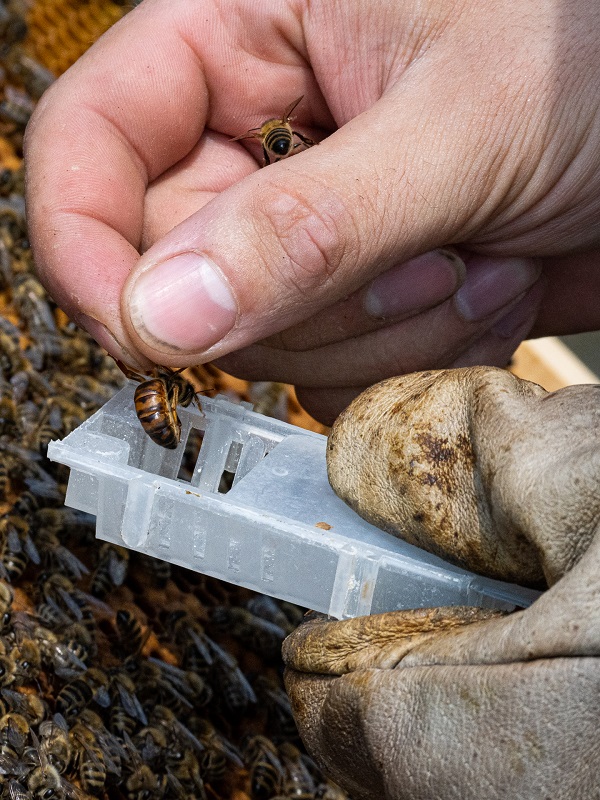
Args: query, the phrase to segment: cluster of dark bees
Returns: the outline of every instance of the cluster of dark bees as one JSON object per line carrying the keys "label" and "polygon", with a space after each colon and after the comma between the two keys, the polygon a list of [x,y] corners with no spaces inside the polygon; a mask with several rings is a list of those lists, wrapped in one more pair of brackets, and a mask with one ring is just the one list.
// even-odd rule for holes
{"label": "cluster of dark bees", "polygon": [[[346,795],[325,779],[302,749],[282,684],[281,641],[301,619],[300,609],[95,540],[93,518],[64,507],[66,469],[45,459],[48,441],[64,437],[111,396],[123,379],[114,362],[57,309],[34,274],[24,214],[22,169],[14,164],[0,166],[0,628],[0,797],[12,800],[55,800],[92,797],[130,800],[228,798],[235,800],[342,798]],[[0,54],[4,99],[0,103],[0,139],[18,155],[28,114],[49,75],[19,48],[24,32],[20,17],[0,3],[3,48]],[[246,394],[262,402],[261,411],[281,410],[281,386],[267,385]],[[218,375],[210,377],[220,390]]]}
{"label": "cluster of dark bees", "polygon": [[[28,54],[25,44],[28,28],[25,19],[25,8],[20,0],[10,0],[6,3],[0,1],[0,134],[17,155],[22,155],[23,132],[37,101],[55,78],[51,71]],[[9,202],[6,197],[8,193],[4,190],[4,203]]]}

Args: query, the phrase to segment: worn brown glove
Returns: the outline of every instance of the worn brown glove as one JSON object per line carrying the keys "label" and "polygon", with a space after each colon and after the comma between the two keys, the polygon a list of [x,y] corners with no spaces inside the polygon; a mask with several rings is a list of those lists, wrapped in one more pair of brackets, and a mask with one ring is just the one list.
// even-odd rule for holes
{"label": "worn brown glove", "polygon": [[330,439],[328,457],[330,479],[336,491],[368,521],[463,566],[493,577],[549,588],[531,608],[508,615],[481,610],[448,608],[396,612],[340,622],[319,620],[304,624],[285,642],[286,682],[303,739],[309,751],[354,798],[409,800],[594,800],[600,798],[600,535],[600,386],[576,386],[552,393],[495,368],[471,368],[415,374],[386,381],[364,392],[337,421]]}

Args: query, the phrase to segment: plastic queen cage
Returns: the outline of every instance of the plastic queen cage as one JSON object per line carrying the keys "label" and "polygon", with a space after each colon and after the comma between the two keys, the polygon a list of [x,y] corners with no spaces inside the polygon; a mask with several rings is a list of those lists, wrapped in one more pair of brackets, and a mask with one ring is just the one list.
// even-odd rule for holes
{"label": "plastic queen cage", "polygon": [[[95,414],[61,442],[50,443],[48,457],[71,467],[66,504],[97,516],[96,533],[99,538],[196,571],[339,618],[345,618],[405,608],[463,605],[505,609],[528,606],[540,594],[532,590],[485,578],[452,565],[367,523],[334,494],[326,475],[326,437],[253,412],[249,403],[234,403],[224,397],[198,398],[203,412],[193,407],[177,409],[182,423],[181,441],[174,451],[156,445],[142,429],[133,406],[134,382],[130,382]],[[190,481],[182,477],[181,464],[189,437],[201,440],[198,458]]]}

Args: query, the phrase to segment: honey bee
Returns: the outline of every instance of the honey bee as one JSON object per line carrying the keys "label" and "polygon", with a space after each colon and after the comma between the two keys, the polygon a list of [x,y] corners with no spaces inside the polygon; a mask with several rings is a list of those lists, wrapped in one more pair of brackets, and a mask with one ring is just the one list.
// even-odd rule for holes
{"label": "honey bee", "polygon": [[27,780],[27,787],[31,797],[35,800],[57,800],[66,796],[74,798],[77,800],[83,800],[86,796],[81,792],[71,783],[63,779],[56,769],[48,764],[44,764],[33,769],[29,774]]}
{"label": "honey bee", "polygon": [[118,636],[119,648],[125,656],[135,656],[140,653],[151,632],[149,628],[144,631],[140,622],[135,615],[130,611],[125,609],[121,609],[116,612],[115,622]]}
{"label": "honey bee", "polygon": [[132,736],[138,724],[136,719],[128,714],[120,704],[111,706],[109,718],[109,728],[112,733],[121,738],[125,735]]}
{"label": "honey bee", "polygon": [[40,529],[35,536],[35,545],[41,556],[43,566],[47,568],[56,569],[74,579],[79,579],[84,575],[88,574],[88,569],[60,540],[56,533],[49,529]]}
{"label": "honey bee", "polygon": [[269,728],[282,738],[295,742],[299,741],[299,734],[293,717],[290,700],[288,696],[278,683],[265,675],[259,675],[253,683],[253,687],[262,706],[266,707]]}
{"label": "honey bee", "polygon": [[87,649],[77,641],[59,638],[53,631],[38,625],[29,629],[29,634],[40,650],[43,661],[52,665],[56,674],[63,679],[68,680],[80,674],[86,670],[86,665],[84,660],[88,654]]}
{"label": "honey bee", "polygon": [[165,706],[158,704],[152,709],[151,718],[152,726],[162,729],[171,741],[179,741],[195,751],[198,756],[205,752],[205,743],[200,741],[191,731],[188,727],[181,722],[173,711]]}
{"label": "honey bee", "polygon": [[114,544],[105,542],[101,546],[99,550],[99,559],[90,584],[90,590],[96,597],[103,598],[115,587],[121,586],[125,579],[127,573],[129,560],[129,551]]}
{"label": "honey bee", "polygon": [[174,790],[174,795],[182,800],[191,796],[198,800],[206,800],[206,793],[197,758],[190,750],[183,750],[176,744],[167,750],[165,762],[168,785]]}
{"label": "honey bee", "polygon": [[246,677],[238,665],[236,659],[211,640],[210,644],[213,658],[212,676],[215,693],[225,710],[234,715],[246,713],[248,707],[257,703],[257,699],[253,689]]}
{"label": "honey bee", "polygon": [[56,714],[53,720],[47,720],[41,723],[39,730],[40,743],[39,748],[42,754],[49,764],[55,768],[59,774],[63,774],[66,770],[71,761],[72,755],[72,748],[67,725],[65,720],[60,714]]}
{"label": "honey bee", "polygon": [[137,749],[127,733],[124,733],[124,739],[131,764],[131,771],[125,782],[125,787],[127,800],[150,800],[164,796],[165,785],[152,770],[147,764],[144,764]]}
{"label": "honey bee", "polygon": [[11,651],[7,651],[5,647],[0,647],[0,686],[8,686],[15,682],[16,676],[16,663]]}
{"label": "honey bee", "polygon": [[11,653],[11,657],[15,665],[15,670],[14,674],[16,681],[20,684],[33,679],[37,678],[41,667],[41,651],[39,645],[33,639],[23,638],[18,644],[14,646]]}
{"label": "honey bee", "polygon": [[149,766],[140,762],[138,762],[132,772],[126,780],[125,785],[128,800],[148,800],[164,796],[163,792],[164,788],[155,773],[151,770]]}
{"label": "honey bee", "polygon": [[77,715],[94,699],[101,707],[107,708],[110,704],[110,696],[108,692],[109,679],[106,673],[96,668],[89,668],[85,673],[66,684],[56,696],[56,711],[68,719]]}
{"label": "honey bee", "polygon": [[246,602],[246,608],[253,614],[275,624],[283,630],[287,634],[291,633],[294,627],[275,599],[267,595],[259,595],[253,597]]}
{"label": "honey bee", "polygon": [[0,581],[0,633],[4,632],[9,627],[11,620],[11,614],[13,598],[13,591],[7,583]]}
{"label": "honey bee", "polygon": [[78,724],[82,725],[93,733],[95,739],[102,752],[103,758],[107,771],[117,776],[121,775],[122,762],[127,756],[126,750],[115,736],[107,730],[100,716],[95,712],[88,708],[81,713],[78,718]]}
{"label": "honey bee", "polygon": [[15,779],[11,779],[8,785],[8,789],[10,800],[31,800],[31,795],[24,786]]}
{"label": "honey bee", "polygon": [[134,393],[135,410],[143,429],[153,442],[168,449],[176,449],[181,437],[181,423],[177,413],[177,405],[186,407],[196,400],[196,393],[191,383],[180,374],[182,370],[174,371],[165,367],[156,367],[149,379],[142,375],[117,362],[126,377],[140,382]]}
{"label": "honey bee", "polygon": [[279,657],[281,652],[281,646],[286,634],[285,630],[274,623],[261,617],[255,616],[250,610],[240,607],[216,606],[212,611],[210,619],[214,629],[220,632],[229,632],[250,650],[271,660]]}
{"label": "honey bee", "polygon": [[224,777],[228,768],[233,765],[239,768],[244,767],[241,755],[235,746],[220,733],[205,716],[194,716],[189,720],[194,732],[205,749],[200,755],[202,772],[206,782],[217,782]]}
{"label": "honey bee", "polygon": [[25,20],[19,15],[13,11],[3,1],[0,5],[0,35],[2,39],[3,46],[7,46],[23,40],[27,34],[27,26]]}
{"label": "honey bee", "polygon": [[176,643],[183,649],[183,664],[185,669],[194,671],[203,677],[207,677],[213,664],[213,657],[211,651],[211,642],[205,633],[202,625],[191,615],[184,611],[175,611],[167,614],[164,619],[164,627],[171,633]]}
{"label": "honey bee", "polygon": [[47,714],[47,708],[43,700],[37,694],[27,694],[5,688],[0,691],[0,707],[4,713],[8,713],[12,712],[20,714],[26,718],[30,725],[37,725],[43,721]]}
{"label": "honey bee", "polygon": [[77,721],[69,733],[69,737],[75,753],[75,757],[79,767],[79,777],[83,790],[90,794],[100,794],[104,788],[107,775],[106,765],[103,752],[93,732],[87,726]]}
{"label": "honey bee", "polygon": [[13,302],[18,309],[21,317],[27,321],[32,331],[39,332],[48,332],[56,333],[56,324],[53,311],[47,293],[37,278],[32,275],[25,273],[15,279],[12,286]]}
{"label": "honey bee", "polygon": [[[230,141],[236,141],[248,138],[255,138],[260,140],[262,147],[265,166],[278,161],[288,157],[302,144],[307,148],[318,143],[291,128],[290,124],[292,112],[302,100],[303,94],[286,108],[281,118],[274,118],[266,120],[261,126],[254,128],[239,136],[235,137]],[[301,141],[294,143],[294,136]]]}
{"label": "honey bee", "polygon": [[156,726],[146,726],[137,733],[133,741],[144,763],[154,768],[159,768],[166,750],[168,743],[165,732],[160,728]]}
{"label": "honey bee", "polygon": [[19,47],[15,46],[6,60],[9,72],[12,77],[20,81],[24,86],[26,90],[33,99],[38,100],[44,92],[54,80],[55,76],[46,68],[34,59],[29,56]]}
{"label": "honey bee", "polygon": [[128,716],[138,720],[145,727],[148,723],[146,715],[136,693],[136,687],[132,679],[123,669],[117,668],[112,668],[109,673],[110,685],[110,697],[113,703],[119,703],[122,707]]}
{"label": "honey bee", "polygon": [[282,789],[285,775],[282,765],[279,759],[277,749],[270,739],[261,735],[256,735],[247,739],[244,748],[244,759],[249,768],[250,776],[250,793],[253,800],[268,800],[278,794]]}
{"label": "honey bee", "polygon": [[280,760],[284,767],[285,771],[284,791],[286,796],[298,800],[313,800],[316,787],[312,776],[303,761],[301,753],[294,745],[289,742],[285,742],[280,745],[278,750]]}
{"label": "honey bee", "polygon": [[4,755],[10,755],[14,754],[19,757],[21,756],[29,738],[30,728],[28,721],[23,715],[11,712],[4,715],[0,720],[0,752]]}
{"label": "honey bee", "polygon": [[171,577],[172,572],[171,563],[160,560],[151,556],[147,556],[137,553],[136,554],[139,562],[143,564],[143,567],[149,576],[153,584],[160,588],[164,588],[167,584]]}

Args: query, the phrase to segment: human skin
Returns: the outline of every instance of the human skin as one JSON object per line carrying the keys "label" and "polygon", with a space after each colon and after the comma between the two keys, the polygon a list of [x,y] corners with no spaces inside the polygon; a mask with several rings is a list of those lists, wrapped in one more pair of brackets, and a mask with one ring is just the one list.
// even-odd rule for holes
{"label": "human skin", "polygon": [[[26,149],[30,235],[41,278],[61,307],[116,357],[142,371],[154,363],[176,367],[212,360],[243,378],[295,383],[304,406],[328,422],[363,388],[385,377],[421,369],[478,364],[504,365],[522,338],[599,328],[600,154],[600,6],[580,0],[429,0],[420,3],[379,0],[368,8],[363,0],[145,0],[87,52],[42,98],[27,130]],[[279,113],[303,93],[292,125],[321,144],[262,170],[259,142],[229,140]]]}

